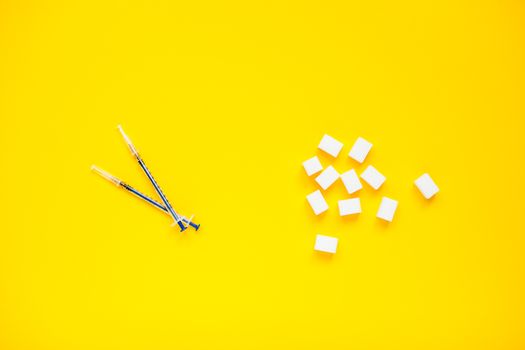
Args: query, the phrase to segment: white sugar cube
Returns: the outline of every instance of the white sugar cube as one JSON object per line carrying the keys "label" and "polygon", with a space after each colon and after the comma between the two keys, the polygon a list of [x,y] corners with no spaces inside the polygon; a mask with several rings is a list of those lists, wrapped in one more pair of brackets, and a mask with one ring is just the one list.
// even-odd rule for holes
{"label": "white sugar cube", "polygon": [[415,184],[422,194],[426,199],[429,199],[439,192],[439,189],[435,183],[430,176],[426,173],[425,173],[416,180],[415,179]]}
{"label": "white sugar cube", "polygon": [[321,252],[332,253],[332,254],[336,253],[336,251],[338,243],[338,238],[323,235],[317,234],[314,249]]}
{"label": "white sugar cube", "polygon": [[380,173],[377,169],[370,165],[365,170],[361,175],[361,178],[367,183],[374,189],[377,190],[385,182],[386,178],[385,176]]}
{"label": "white sugar cube", "polygon": [[391,222],[393,219],[396,210],[398,205],[398,201],[391,199],[387,197],[383,197],[379,208],[376,216],[384,220]]}
{"label": "white sugar cube", "polygon": [[323,190],[325,190],[333,184],[340,176],[333,166],[328,166],[322,173],[315,178],[316,182],[320,185]]}
{"label": "white sugar cube", "polygon": [[360,163],[362,163],[365,159],[372,147],[372,144],[366,140],[360,137],[355,141],[355,142],[349,154],[349,157],[353,158],[355,160]]}
{"label": "white sugar cube", "polygon": [[316,216],[324,212],[329,208],[327,203],[324,198],[320,190],[316,190],[316,191],[310,194],[306,197]]}
{"label": "white sugar cube", "polygon": [[343,143],[330,136],[327,134],[325,134],[320,142],[318,146],[318,148],[325,152],[334,157],[337,157],[343,146]]}
{"label": "white sugar cube", "polygon": [[310,176],[322,170],[323,168],[317,156],[315,156],[303,162],[303,166],[308,176]]}
{"label": "white sugar cube", "polygon": [[350,198],[352,199],[343,200],[339,200],[338,203],[340,216],[344,216],[349,215],[361,213],[361,208],[360,199],[358,198]]}
{"label": "white sugar cube", "polygon": [[344,173],[340,176],[343,183],[349,195],[350,194],[351,194],[361,189],[362,189],[362,185],[354,169],[353,169]]}

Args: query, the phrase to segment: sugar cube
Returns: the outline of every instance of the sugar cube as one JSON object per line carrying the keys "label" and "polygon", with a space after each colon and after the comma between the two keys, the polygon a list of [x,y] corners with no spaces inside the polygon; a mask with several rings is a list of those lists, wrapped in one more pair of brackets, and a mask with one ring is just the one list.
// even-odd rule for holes
{"label": "sugar cube", "polygon": [[314,249],[321,252],[332,253],[332,254],[336,253],[336,251],[338,243],[338,238],[317,234]]}
{"label": "sugar cube", "polygon": [[303,162],[303,166],[308,176],[310,176],[322,170],[323,168],[317,156],[315,156]]}
{"label": "sugar cube", "polygon": [[352,199],[343,200],[339,200],[338,203],[340,216],[344,216],[349,215],[361,213],[361,208],[360,199],[358,198],[350,198]]}
{"label": "sugar cube", "polygon": [[425,173],[416,180],[415,181],[415,185],[426,199],[429,199],[439,192],[439,189],[433,180],[429,175],[430,174]]}
{"label": "sugar cube", "polygon": [[318,148],[325,152],[334,157],[337,157],[343,146],[343,143],[330,136],[326,133],[322,138],[318,146]]}
{"label": "sugar cube", "polygon": [[328,210],[328,205],[323,196],[320,190],[316,190],[316,191],[310,194],[306,197],[316,216]]}
{"label": "sugar cube", "polygon": [[376,216],[381,219],[391,222],[393,219],[396,210],[398,205],[398,201],[391,199],[387,197],[383,197],[379,208]]}
{"label": "sugar cube", "polygon": [[357,191],[361,189],[362,189],[362,185],[354,169],[353,169],[344,173],[340,176],[343,183],[348,193],[348,194],[352,194]]}
{"label": "sugar cube", "polygon": [[370,185],[373,189],[377,190],[384,183],[386,179],[386,177],[380,173],[377,169],[370,165],[365,170],[361,175],[361,178]]}
{"label": "sugar cube", "polygon": [[372,147],[372,144],[366,140],[360,137],[358,137],[350,151],[349,156],[350,157],[357,161],[357,162],[362,163],[365,159]]}
{"label": "sugar cube", "polygon": [[323,190],[325,190],[333,184],[340,176],[333,166],[328,166],[321,174],[316,177],[316,182],[320,185]]}

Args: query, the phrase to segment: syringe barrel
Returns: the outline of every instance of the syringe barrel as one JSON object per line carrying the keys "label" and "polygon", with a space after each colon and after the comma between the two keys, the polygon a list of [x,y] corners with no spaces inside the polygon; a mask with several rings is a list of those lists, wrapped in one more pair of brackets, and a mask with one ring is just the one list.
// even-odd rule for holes
{"label": "syringe barrel", "polygon": [[182,233],[186,228],[178,214],[175,211],[162,191],[160,187],[155,180],[143,161],[139,155],[136,158],[140,166],[150,181],[169,213],[180,228]]}

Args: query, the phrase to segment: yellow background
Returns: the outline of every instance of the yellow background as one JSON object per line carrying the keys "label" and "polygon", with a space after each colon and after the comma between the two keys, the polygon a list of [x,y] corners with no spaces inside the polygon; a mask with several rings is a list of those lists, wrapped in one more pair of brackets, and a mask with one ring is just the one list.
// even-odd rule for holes
{"label": "yellow background", "polygon": [[[2,1],[0,7],[0,349],[25,349],[525,349],[524,99],[525,7],[520,1],[226,1]],[[347,197],[340,182],[326,192],[331,209],[319,218],[313,215],[304,197],[317,187],[305,174],[301,162],[318,153],[316,146],[325,132],[346,143],[334,165],[339,172],[372,164],[388,177],[379,192],[362,190],[363,213],[355,220],[338,217],[337,200]],[[171,219],[89,172],[93,162],[149,194],[154,193],[115,128],[121,122],[177,210],[195,215],[203,229],[182,234],[170,227]],[[427,203],[413,186],[413,180],[428,171],[442,189],[438,196]],[[358,165],[345,155],[358,135],[375,144],[365,165]],[[374,217],[382,195],[400,200],[394,223],[385,225]],[[338,253],[331,258],[313,252],[316,233],[340,237]],[[330,157],[320,156],[325,167]]]}

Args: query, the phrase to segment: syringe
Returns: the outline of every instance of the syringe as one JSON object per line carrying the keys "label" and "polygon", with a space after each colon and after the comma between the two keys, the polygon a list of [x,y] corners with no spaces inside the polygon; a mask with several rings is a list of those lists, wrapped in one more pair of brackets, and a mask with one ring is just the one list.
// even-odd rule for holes
{"label": "syringe", "polygon": [[[92,164],[91,169],[92,170],[104,178],[118,186],[130,192],[139,198],[145,201],[166,213],[166,214],[170,214],[168,210],[164,206],[153,199],[135,189],[118,178]],[[191,221],[193,217],[192,215],[189,219],[182,216],[178,216],[182,219],[181,220],[186,226],[190,226],[197,230],[198,230],[201,224],[196,224]]]}
{"label": "syringe", "polygon": [[143,161],[138,152],[129,138],[124,132],[121,126],[118,124],[118,128],[129,148],[132,154],[137,160],[140,166],[154,187],[161,199],[169,213],[177,224],[179,225],[182,233],[186,228],[178,214],[176,213],[166,197],[157,183]]}

